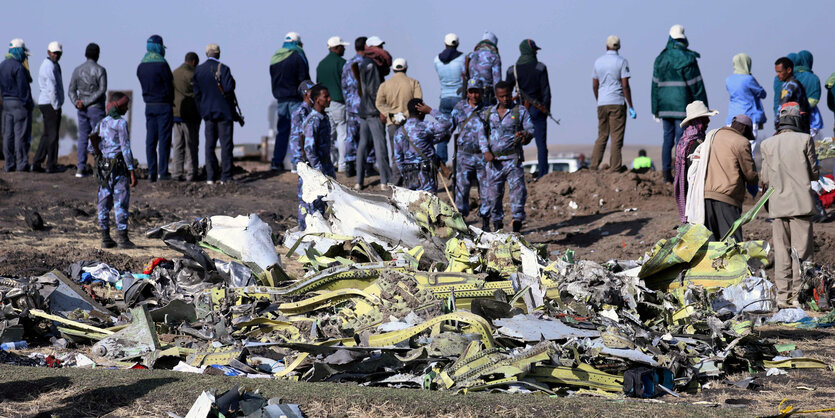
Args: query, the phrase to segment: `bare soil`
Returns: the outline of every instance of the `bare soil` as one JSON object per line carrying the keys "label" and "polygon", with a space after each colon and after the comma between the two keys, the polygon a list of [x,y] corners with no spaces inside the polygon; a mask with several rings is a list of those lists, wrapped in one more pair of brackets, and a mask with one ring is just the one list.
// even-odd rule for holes
{"label": "bare soil", "polygon": [[[662,398],[675,405],[628,401],[608,401],[595,398],[543,401],[543,397],[464,397],[423,396],[420,391],[370,389],[347,385],[311,385],[186,375],[154,371],[38,371],[0,366],[0,415],[11,416],[45,413],[70,416],[93,415],[162,415],[171,410],[183,415],[202,389],[213,387],[223,389],[236,383],[263,388],[268,396],[286,396],[289,401],[299,402],[310,416],[334,415],[477,416],[498,412],[514,416],[547,415],[587,415],[622,416],[633,412],[642,415],[712,415],[776,413],[776,405],[785,398],[801,409],[832,407],[834,393],[831,370],[791,370],[788,376],[760,377],[760,391],[744,390],[715,381],[698,394],[686,394],[680,399]],[[236,183],[224,185],[164,181],[153,183],[144,180],[132,191],[130,225],[132,237],[139,247],[134,250],[101,250],[96,219],[96,185],[94,177],[75,178],[73,169],[54,174],[0,172],[0,276],[31,276],[56,268],[63,269],[75,261],[98,259],[121,269],[140,270],[151,258],[177,256],[160,241],[143,238],[145,230],[168,222],[213,215],[258,214],[279,235],[297,223],[297,175],[290,173],[272,174],[265,163],[237,161]],[[581,171],[573,174],[553,173],[535,182],[528,178],[527,217],[522,233],[529,241],[545,244],[553,256],[572,248],[578,258],[602,262],[612,259],[635,259],[646,253],[657,240],[672,236],[679,223],[670,185],[664,184],[658,171],[642,174]],[[808,355],[834,363],[833,330],[800,330],[782,327],[758,328],[758,333],[777,342],[794,342]],[[815,224],[816,263],[835,263],[835,223]],[[771,226],[764,212],[743,228],[745,239],[771,239]],[[23,220],[24,211],[38,211],[47,225],[43,231],[31,231]],[[731,408],[727,399],[753,399],[754,403],[743,409]],[[370,178],[368,193],[379,193],[376,178]],[[291,273],[299,270],[278,251]],[[338,180],[347,186],[354,183],[339,173]],[[692,405],[701,400],[718,409]],[[71,157],[60,159],[71,168]],[[744,210],[754,205],[749,197]],[[475,213],[467,221],[477,222]],[[507,200],[505,212],[511,214]]]}

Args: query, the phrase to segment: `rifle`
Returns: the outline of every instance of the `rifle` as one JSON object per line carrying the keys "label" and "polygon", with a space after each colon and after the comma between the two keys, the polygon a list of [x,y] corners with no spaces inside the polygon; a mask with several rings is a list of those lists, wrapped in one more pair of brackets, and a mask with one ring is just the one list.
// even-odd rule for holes
{"label": "rifle", "polygon": [[238,122],[242,128],[245,122],[234,91],[227,93],[224,89],[221,82],[221,64],[219,61],[218,64],[217,69],[214,75],[219,90],[222,95],[229,105],[233,112],[233,121]]}
{"label": "rifle", "polygon": [[528,94],[521,89],[519,85],[519,79],[517,73],[516,65],[514,63],[513,68],[513,72],[515,81],[515,85],[517,92],[523,101],[536,108],[542,113],[552,120],[558,125],[560,125],[560,120],[556,119],[546,107],[538,101]]}

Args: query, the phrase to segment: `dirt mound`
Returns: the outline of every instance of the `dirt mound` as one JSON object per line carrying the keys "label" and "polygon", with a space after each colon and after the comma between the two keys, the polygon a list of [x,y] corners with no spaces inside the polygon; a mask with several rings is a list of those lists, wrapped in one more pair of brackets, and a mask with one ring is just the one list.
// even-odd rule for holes
{"label": "dirt mound", "polygon": [[10,276],[15,277],[39,275],[55,269],[64,270],[71,264],[81,260],[99,260],[119,270],[141,271],[144,265],[148,261],[145,257],[137,258],[115,252],[108,252],[97,249],[83,248],[66,248],[60,251],[43,251],[36,249],[15,249],[4,251],[0,258],[0,276]]}
{"label": "dirt mound", "polygon": [[[672,188],[664,183],[660,172],[652,171],[645,173],[618,173],[599,171],[582,170],[574,173],[553,172],[543,177],[534,183],[528,183],[529,197],[528,201],[532,209],[531,213],[535,217],[550,217],[554,215],[587,215],[607,211],[637,207],[639,209],[653,209],[660,205],[669,206],[669,198],[672,194]],[[658,198],[666,198],[664,203]]]}

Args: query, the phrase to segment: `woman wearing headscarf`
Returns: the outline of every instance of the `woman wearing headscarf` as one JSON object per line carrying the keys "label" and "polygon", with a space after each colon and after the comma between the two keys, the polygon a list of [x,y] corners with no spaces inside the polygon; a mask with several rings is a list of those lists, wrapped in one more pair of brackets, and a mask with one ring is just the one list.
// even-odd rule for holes
{"label": "woman wearing headscarf", "polygon": [[730,99],[726,121],[726,125],[730,125],[734,117],[740,114],[744,114],[751,118],[753,122],[753,134],[756,139],[758,130],[762,128],[767,119],[764,112],[761,100],[766,98],[767,94],[764,89],[751,74],[751,57],[744,53],[740,53],[733,57],[733,74],[726,78],[726,88],[729,94]]}

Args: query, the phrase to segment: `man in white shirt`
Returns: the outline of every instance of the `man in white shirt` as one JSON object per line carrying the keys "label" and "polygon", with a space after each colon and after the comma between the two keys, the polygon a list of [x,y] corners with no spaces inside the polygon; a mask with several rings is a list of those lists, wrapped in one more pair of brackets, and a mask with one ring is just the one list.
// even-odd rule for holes
{"label": "man in white shirt", "polygon": [[620,48],[620,39],[614,35],[607,37],[606,45],[607,53],[595,61],[593,73],[593,92],[598,105],[598,138],[595,142],[590,169],[597,170],[602,160],[609,137],[611,136],[612,145],[609,168],[616,171],[623,170],[621,150],[624,138],[627,110],[631,119],[637,118],[633,107],[629,82],[630,74],[628,62],[617,53]]}
{"label": "man in white shirt", "polygon": [[[37,103],[43,116],[43,132],[38,149],[35,155],[32,167],[32,172],[42,172],[53,173],[57,171],[57,161],[59,134],[64,93],[61,68],[58,63],[62,54],[62,46],[58,41],[53,41],[48,46],[48,56],[40,66],[38,77],[40,92]],[[40,166],[46,159],[46,169]]]}

